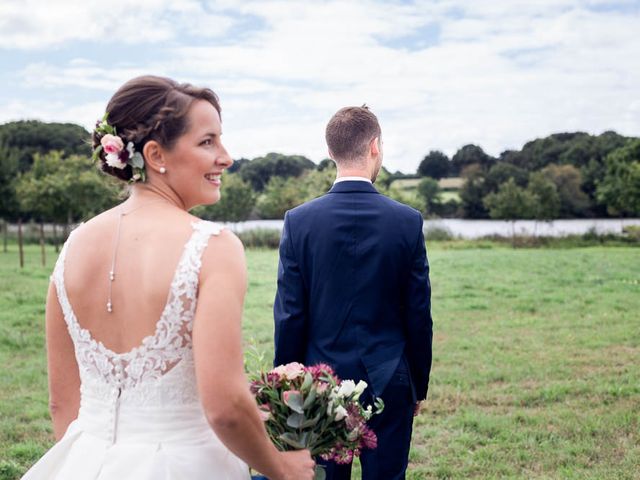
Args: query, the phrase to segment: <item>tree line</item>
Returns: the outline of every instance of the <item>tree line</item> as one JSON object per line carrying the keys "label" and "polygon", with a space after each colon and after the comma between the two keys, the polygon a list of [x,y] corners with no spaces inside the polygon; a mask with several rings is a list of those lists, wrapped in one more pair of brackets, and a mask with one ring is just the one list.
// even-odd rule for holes
{"label": "tree line", "polygon": [[506,150],[497,157],[488,156],[479,146],[470,144],[459,149],[450,159],[441,151],[431,151],[418,166],[417,176],[437,179],[460,176],[464,181],[459,193],[460,200],[457,215],[464,218],[486,218],[550,220],[556,218],[615,217],[640,215],[640,138],[621,136],[611,130],[596,136],[581,132],[555,134],[526,143],[521,150]]}
{"label": "tree line", "polygon": [[[640,139],[607,132],[597,136],[579,132],[556,134],[529,142],[520,150],[508,150],[494,158],[475,145],[462,146],[450,159],[440,151],[430,151],[420,163],[415,174],[392,173],[383,168],[375,185],[381,192],[421,210],[425,215],[454,216],[465,218],[530,218],[541,219],[640,215]],[[0,125],[0,217],[6,222],[27,221],[66,224],[81,221],[117,203],[124,197],[126,187],[98,170],[90,161],[89,133],[79,125],[28,121],[18,121]],[[203,218],[218,221],[240,221],[252,218],[282,218],[285,211],[329,191],[335,177],[335,165],[328,158],[316,164],[304,156],[270,153],[253,159],[238,159],[224,176],[222,199],[215,205],[196,208],[194,213]],[[443,199],[442,179],[457,177],[463,182],[456,198]],[[410,179],[416,183],[411,189],[401,188],[401,182]]]}

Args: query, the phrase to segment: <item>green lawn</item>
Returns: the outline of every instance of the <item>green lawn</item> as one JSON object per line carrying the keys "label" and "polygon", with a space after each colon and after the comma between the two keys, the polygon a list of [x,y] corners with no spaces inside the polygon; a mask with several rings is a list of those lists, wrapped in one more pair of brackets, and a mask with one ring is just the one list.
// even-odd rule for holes
{"label": "green lawn", "polygon": [[[429,399],[415,424],[409,478],[633,479],[640,477],[640,249],[628,247],[599,247],[576,249],[511,249],[489,244],[492,248],[450,248],[454,243],[432,244],[429,249],[433,292],[434,360]],[[27,251],[27,269],[20,271],[14,245],[11,252],[0,257],[0,479],[15,479],[51,445],[52,437],[47,408],[46,376],[43,328],[44,301],[50,268],[38,267],[39,255],[36,246]],[[250,282],[245,312],[245,333],[249,352],[255,350],[270,360],[272,327],[271,312],[277,263],[276,251],[252,250],[247,252]],[[260,361],[255,354],[247,355],[251,369]]]}

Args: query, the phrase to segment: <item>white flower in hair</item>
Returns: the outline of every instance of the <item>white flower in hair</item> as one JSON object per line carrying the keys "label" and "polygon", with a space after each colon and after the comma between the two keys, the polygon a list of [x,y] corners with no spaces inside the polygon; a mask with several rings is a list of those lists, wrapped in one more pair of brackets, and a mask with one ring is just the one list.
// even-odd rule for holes
{"label": "white flower in hair", "polygon": [[123,169],[125,168],[127,164],[120,159],[120,154],[118,153],[109,153],[105,156],[106,164],[111,167],[119,169]]}

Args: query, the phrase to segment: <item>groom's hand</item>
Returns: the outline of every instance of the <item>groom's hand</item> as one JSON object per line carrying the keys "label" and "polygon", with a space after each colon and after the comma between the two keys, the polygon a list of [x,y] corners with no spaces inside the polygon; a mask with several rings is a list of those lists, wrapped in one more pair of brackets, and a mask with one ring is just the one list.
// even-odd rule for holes
{"label": "groom's hand", "polygon": [[420,401],[416,402],[414,410],[414,417],[419,415],[420,413],[422,403],[423,402]]}

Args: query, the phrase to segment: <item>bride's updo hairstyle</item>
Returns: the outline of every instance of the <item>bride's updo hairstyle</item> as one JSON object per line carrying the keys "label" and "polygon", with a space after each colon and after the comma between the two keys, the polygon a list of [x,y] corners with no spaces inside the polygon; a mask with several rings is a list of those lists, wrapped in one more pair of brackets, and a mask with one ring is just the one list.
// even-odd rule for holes
{"label": "bride's updo hairstyle", "polygon": [[[157,76],[141,76],[130,80],[120,87],[110,100],[106,109],[108,124],[114,128],[125,146],[131,141],[136,152],[142,153],[144,145],[149,141],[154,140],[167,149],[171,149],[177,141],[189,128],[187,113],[195,100],[207,100],[220,114],[221,110],[217,96],[210,88],[199,88],[187,83],[179,83],[171,79]],[[121,169],[107,164],[107,152],[102,148],[98,155],[101,170],[122,180],[129,181],[133,179],[134,172],[132,166],[128,164]],[[101,146],[101,140],[105,135],[96,129],[92,134],[92,142],[94,150]]]}

